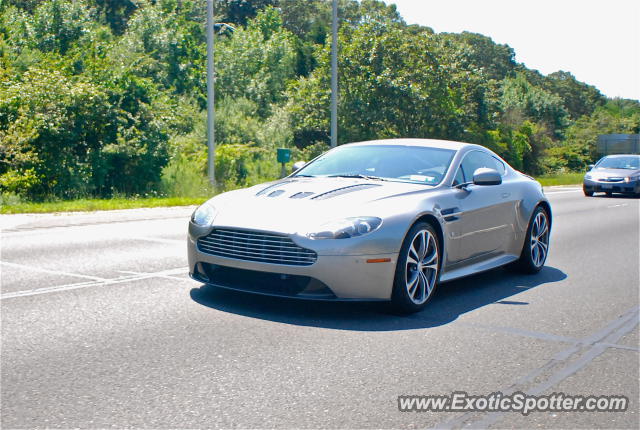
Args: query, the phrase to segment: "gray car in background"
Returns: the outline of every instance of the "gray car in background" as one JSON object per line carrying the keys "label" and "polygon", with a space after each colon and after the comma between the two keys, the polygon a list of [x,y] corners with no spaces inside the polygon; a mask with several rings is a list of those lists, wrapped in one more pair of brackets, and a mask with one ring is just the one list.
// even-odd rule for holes
{"label": "gray car in background", "polygon": [[194,212],[189,225],[188,254],[190,274],[194,279],[214,286],[263,294],[322,300],[389,300],[400,312],[414,312],[423,308],[432,296],[437,284],[510,264],[528,273],[536,273],[543,267],[548,253],[551,222],[551,209],[539,183],[515,170],[493,152],[481,146],[457,142],[419,139],[396,139],[342,145],[325,153],[284,179],[218,195],[206,202]]}
{"label": "gray car in background", "polygon": [[583,189],[585,196],[591,197],[595,192],[604,192],[608,197],[615,193],[619,193],[640,196],[640,155],[626,154],[612,155],[604,157],[597,162],[586,174],[583,181]]}

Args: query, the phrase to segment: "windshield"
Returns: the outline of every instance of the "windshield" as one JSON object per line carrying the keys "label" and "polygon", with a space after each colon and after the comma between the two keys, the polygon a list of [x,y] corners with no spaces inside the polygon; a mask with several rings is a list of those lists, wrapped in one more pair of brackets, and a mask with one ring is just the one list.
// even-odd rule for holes
{"label": "windshield", "polygon": [[324,154],[297,172],[294,176],[331,177],[360,177],[372,179],[398,181],[434,185],[439,184],[443,179],[456,151],[451,150],[418,146],[382,145],[341,146]]}
{"label": "windshield", "polygon": [[606,157],[601,160],[596,166],[596,168],[623,169],[630,169],[635,170],[640,169],[640,156],[636,156],[630,155],[631,156],[615,157]]}

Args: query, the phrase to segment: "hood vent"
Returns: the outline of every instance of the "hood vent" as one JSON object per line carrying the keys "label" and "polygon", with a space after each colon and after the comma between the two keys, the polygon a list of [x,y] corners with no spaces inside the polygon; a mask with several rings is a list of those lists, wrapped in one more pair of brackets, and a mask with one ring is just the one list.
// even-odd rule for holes
{"label": "hood vent", "polygon": [[373,187],[377,187],[381,185],[375,184],[356,184],[358,185],[353,185],[337,189],[323,193],[311,198],[313,200],[322,200],[331,198],[335,197],[352,192],[361,190]]}
{"label": "hood vent", "polygon": [[295,199],[300,199],[305,198],[309,196],[315,194],[312,192],[298,192],[298,193],[292,195],[290,198]]}
{"label": "hood vent", "polygon": [[271,190],[278,187],[289,183],[294,182],[295,181],[282,181],[284,182],[279,182],[271,185],[265,188],[257,193],[256,196],[260,196],[266,194]]}

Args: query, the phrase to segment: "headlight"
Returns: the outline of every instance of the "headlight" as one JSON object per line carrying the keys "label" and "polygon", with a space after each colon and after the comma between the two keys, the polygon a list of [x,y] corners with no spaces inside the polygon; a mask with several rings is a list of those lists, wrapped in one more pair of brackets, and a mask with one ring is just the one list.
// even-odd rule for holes
{"label": "headlight", "polygon": [[337,220],[324,224],[316,232],[308,233],[305,235],[311,239],[343,239],[361,236],[372,232],[379,228],[382,223],[382,219],[375,217],[351,217],[346,219]]}
{"label": "headlight", "polygon": [[640,180],[640,175],[636,175],[632,176],[628,176],[624,178],[624,182],[627,183],[634,182]]}
{"label": "headlight", "polygon": [[587,179],[592,179],[592,176],[590,174],[586,174],[584,178]]}
{"label": "headlight", "polygon": [[207,203],[204,203],[195,210],[192,215],[191,220],[194,224],[201,226],[208,226],[212,223],[214,219],[217,214],[217,211],[214,207]]}

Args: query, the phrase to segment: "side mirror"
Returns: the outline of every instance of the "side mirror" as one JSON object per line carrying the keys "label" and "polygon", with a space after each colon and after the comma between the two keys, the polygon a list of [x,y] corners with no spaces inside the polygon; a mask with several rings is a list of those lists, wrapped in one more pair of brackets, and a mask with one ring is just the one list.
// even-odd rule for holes
{"label": "side mirror", "polygon": [[480,185],[484,186],[491,185],[498,185],[502,183],[502,178],[500,174],[497,170],[488,168],[479,168],[474,172],[473,179],[473,183],[476,185]]}
{"label": "side mirror", "polygon": [[299,161],[293,164],[292,173],[294,173],[299,170],[303,168],[307,163],[306,161]]}
{"label": "side mirror", "polygon": [[588,170],[592,170],[595,166],[594,164],[589,164],[587,167]]}

